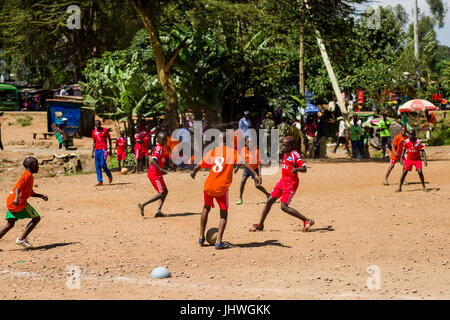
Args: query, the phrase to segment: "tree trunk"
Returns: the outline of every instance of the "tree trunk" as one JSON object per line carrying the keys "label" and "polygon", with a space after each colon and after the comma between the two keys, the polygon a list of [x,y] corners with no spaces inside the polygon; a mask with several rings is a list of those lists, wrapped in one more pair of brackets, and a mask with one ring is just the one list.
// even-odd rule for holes
{"label": "tree trunk", "polygon": [[[177,94],[175,86],[171,78],[170,71],[170,64],[168,65],[164,54],[158,32],[151,19],[152,7],[152,1],[130,0],[133,6],[141,18],[145,28],[149,35],[149,39],[151,44],[153,53],[155,58],[158,75],[165,97],[165,112],[164,123],[170,133],[177,128],[179,123]],[[174,61],[171,58],[170,61]]]}

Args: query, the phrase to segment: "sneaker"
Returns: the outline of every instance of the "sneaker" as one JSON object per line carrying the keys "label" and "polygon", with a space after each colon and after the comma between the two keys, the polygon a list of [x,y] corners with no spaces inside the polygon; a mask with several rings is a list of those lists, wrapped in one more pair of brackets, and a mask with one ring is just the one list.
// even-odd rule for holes
{"label": "sneaker", "polygon": [[109,181],[109,184],[111,184],[113,180],[113,176],[111,175],[112,176],[108,177]]}
{"label": "sneaker", "polygon": [[305,221],[304,220],[303,232],[307,232],[312,225],[314,225],[314,220],[310,219],[309,219]]}
{"label": "sneaker", "polygon": [[240,205],[243,204],[243,200],[241,199],[240,199],[236,201],[236,205]]}
{"label": "sneaker", "polygon": [[215,249],[217,250],[229,248],[229,245],[222,242],[218,243],[215,243]]}
{"label": "sneaker", "polygon": [[30,249],[34,247],[26,240],[28,239],[20,240],[18,237],[16,240],[16,244],[20,245],[27,249]]}
{"label": "sneaker", "polygon": [[198,241],[199,245],[202,246],[203,246],[205,242],[205,238],[199,238]]}
{"label": "sneaker", "polygon": [[94,187],[102,186],[103,184],[103,182],[100,182],[96,184],[95,183]]}
{"label": "sneaker", "polygon": [[140,210],[141,217],[142,215],[144,218],[144,208],[142,204],[138,203],[138,207]]}
{"label": "sneaker", "polygon": [[386,179],[383,183],[383,185],[389,185],[388,181]]}

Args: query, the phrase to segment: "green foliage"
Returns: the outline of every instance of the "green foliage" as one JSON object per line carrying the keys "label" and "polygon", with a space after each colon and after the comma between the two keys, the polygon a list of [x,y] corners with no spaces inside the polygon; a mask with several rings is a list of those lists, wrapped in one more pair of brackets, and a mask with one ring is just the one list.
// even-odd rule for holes
{"label": "green foliage", "polygon": [[[132,167],[134,166],[136,161],[133,153],[127,153],[124,163],[124,166],[127,167]],[[109,161],[108,166],[110,169],[114,169],[118,168],[118,164],[117,157],[113,156],[114,157],[111,157]]]}
{"label": "green foliage", "polygon": [[436,127],[431,133],[431,138],[427,141],[427,145],[434,146],[450,145],[450,127],[446,124],[442,124],[437,126]]}

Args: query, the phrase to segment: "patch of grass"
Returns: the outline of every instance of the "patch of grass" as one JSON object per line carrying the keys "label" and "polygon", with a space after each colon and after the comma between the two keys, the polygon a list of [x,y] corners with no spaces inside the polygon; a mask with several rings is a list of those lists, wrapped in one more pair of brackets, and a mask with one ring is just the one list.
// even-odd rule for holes
{"label": "patch of grass", "polygon": [[8,122],[8,126],[11,126],[15,124],[12,122]]}
{"label": "patch of grass", "polygon": [[429,140],[427,141],[427,145],[434,146],[450,145],[450,127],[448,126],[445,123],[438,126],[431,132],[431,136]]}
{"label": "patch of grass", "polygon": [[[135,165],[134,153],[127,153],[125,161],[125,167],[130,167]],[[108,168],[113,169],[118,168],[118,163],[116,155],[112,155],[114,156],[110,157],[108,165]]]}
{"label": "patch of grass", "polygon": [[33,118],[30,116],[26,116],[22,118],[18,118],[16,121],[17,124],[23,126],[21,127],[26,127],[31,125]]}
{"label": "patch of grass", "polygon": [[381,159],[383,155],[382,152],[376,151],[374,153],[373,151],[372,158],[377,159]]}
{"label": "patch of grass", "polygon": [[65,173],[65,176],[75,176],[84,175],[92,173],[92,171],[90,170],[84,170],[77,172]]}

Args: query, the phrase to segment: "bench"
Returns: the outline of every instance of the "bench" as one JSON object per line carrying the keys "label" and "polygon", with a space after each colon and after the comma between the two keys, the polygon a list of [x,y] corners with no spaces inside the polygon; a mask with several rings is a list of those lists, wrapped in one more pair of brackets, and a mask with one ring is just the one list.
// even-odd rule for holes
{"label": "bench", "polygon": [[48,136],[54,136],[55,134],[55,132],[45,132],[41,133],[33,133],[33,139],[36,139],[37,137],[37,135],[41,135],[45,138],[43,139],[47,139]]}

